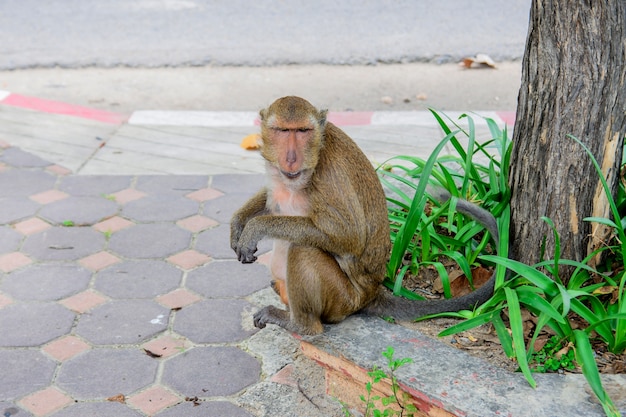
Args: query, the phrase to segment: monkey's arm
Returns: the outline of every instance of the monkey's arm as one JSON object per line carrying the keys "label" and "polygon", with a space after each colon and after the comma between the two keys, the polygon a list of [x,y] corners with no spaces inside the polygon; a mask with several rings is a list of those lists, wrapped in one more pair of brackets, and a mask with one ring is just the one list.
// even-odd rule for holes
{"label": "monkey's arm", "polygon": [[358,254],[365,247],[365,234],[343,233],[341,229],[334,230],[332,234],[324,231],[314,224],[310,217],[292,216],[278,216],[264,215],[255,217],[249,220],[240,236],[235,249],[239,260],[243,263],[253,263],[256,259],[255,253],[259,241],[264,238],[281,239],[300,245],[316,247],[330,253],[342,255],[349,254]]}
{"label": "monkey's arm", "polygon": [[263,188],[249,200],[238,210],[234,214],[231,220],[231,229],[230,238],[231,248],[237,252],[238,243],[242,232],[249,221],[253,218],[260,215],[268,214],[268,211],[266,207],[267,197],[267,190]]}

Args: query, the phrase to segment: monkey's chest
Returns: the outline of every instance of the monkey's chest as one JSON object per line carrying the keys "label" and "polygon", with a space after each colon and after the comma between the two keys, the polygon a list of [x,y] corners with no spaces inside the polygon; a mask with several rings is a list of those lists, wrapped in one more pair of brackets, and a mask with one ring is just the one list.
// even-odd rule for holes
{"label": "monkey's chest", "polygon": [[307,196],[300,190],[293,190],[281,184],[274,187],[270,195],[268,202],[268,207],[272,213],[276,215],[295,216],[305,216],[309,214],[310,205]]}

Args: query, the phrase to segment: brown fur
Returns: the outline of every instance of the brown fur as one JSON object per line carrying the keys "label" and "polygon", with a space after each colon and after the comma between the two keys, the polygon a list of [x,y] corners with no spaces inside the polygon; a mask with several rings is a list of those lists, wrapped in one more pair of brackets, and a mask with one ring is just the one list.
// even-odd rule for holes
{"label": "brown fur", "polygon": [[[270,268],[274,280],[272,286],[289,308],[288,312],[268,305],[254,315],[254,324],[261,329],[270,323],[301,334],[316,334],[323,331],[322,323],[336,323],[358,311],[405,318],[443,311],[455,311],[488,299],[480,290],[460,299],[421,303],[388,296],[381,286],[391,245],[385,195],[376,173],[369,161],[353,141],[341,130],[326,120],[326,112],[318,110],[305,100],[297,97],[283,97],[261,112],[262,154],[267,162],[268,184],[235,213],[231,222],[231,245],[242,263],[255,262],[258,241],[264,238],[274,239],[274,249]],[[459,212],[464,209],[498,234],[493,217],[470,203],[458,202]],[[484,286],[493,285],[493,279]]]}

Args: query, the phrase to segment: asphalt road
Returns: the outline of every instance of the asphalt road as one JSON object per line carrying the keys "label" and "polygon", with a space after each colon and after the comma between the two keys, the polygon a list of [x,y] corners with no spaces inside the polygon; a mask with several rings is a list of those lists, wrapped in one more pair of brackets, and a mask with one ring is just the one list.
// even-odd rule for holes
{"label": "asphalt road", "polygon": [[427,1],[423,0],[348,0],[344,1],[276,0],[257,1],[249,0],[212,1],[208,0],[62,0],[50,1],[28,0],[1,0],[0,5],[0,70],[58,66],[64,68],[127,66],[131,67],[196,66],[214,65],[259,66],[286,64],[359,64],[425,62],[455,62],[464,56],[486,53],[497,61],[521,59],[524,48],[531,0],[483,0],[479,2],[460,0]]}

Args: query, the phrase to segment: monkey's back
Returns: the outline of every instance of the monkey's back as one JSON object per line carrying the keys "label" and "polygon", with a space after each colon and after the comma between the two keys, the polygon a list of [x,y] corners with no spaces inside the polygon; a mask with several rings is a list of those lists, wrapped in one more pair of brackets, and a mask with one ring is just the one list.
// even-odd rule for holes
{"label": "monkey's back", "polygon": [[[313,177],[311,186],[317,188],[324,199],[323,209],[315,220],[322,227],[337,235],[346,234],[345,238],[354,242],[352,255],[356,257],[354,267],[362,270],[357,272],[372,275],[377,284],[383,279],[390,248],[390,232],[385,195],[377,174],[371,163],[354,141],[344,132],[329,121],[326,127],[324,144],[320,154],[320,161]],[[316,214],[312,212],[314,219]]]}

